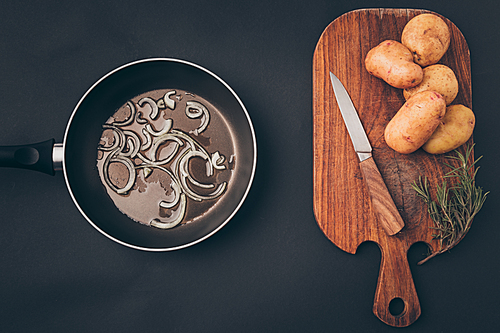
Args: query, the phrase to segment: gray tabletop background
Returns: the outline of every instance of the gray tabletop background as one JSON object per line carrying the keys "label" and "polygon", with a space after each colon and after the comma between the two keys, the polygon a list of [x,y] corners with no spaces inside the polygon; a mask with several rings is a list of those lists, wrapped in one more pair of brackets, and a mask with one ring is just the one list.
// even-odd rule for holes
{"label": "gray tabletop background", "polygon": [[174,252],[152,253],[126,248],[101,235],[82,217],[70,197],[61,172],[52,177],[36,172],[4,168],[0,170],[0,332],[395,332],[371,313],[380,260],[379,248],[373,243],[362,244],[354,256],[341,251],[324,236],[314,220],[312,201],[312,59],[316,43],[326,26],[340,15],[358,8],[422,8],[438,12],[454,22],[467,39],[471,55],[473,106],[477,119],[475,134],[476,156],[482,156],[477,183],[492,192],[466,238],[451,252],[442,255],[419,267],[415,264],[427,252],[423,243],[411,247],[408,256],[422,309],[421,317],[404,332],[499,332],[498,314],[500,293],[498,285],[500,243],[498,153],[499,90],[500,2],[491,0],[423,1],[337,1],[333,0],[285,1],[95,1],[71,2],[22,0],[3,3],[0,7],[0,145],[32,143],[52,138],[61,143],[70,114],[85,91],[104,74],[130,61],[152,57],[173,57],[196,63],[221,76],[241,98],[253,120],[258,144],[258,164],[254,184],[242,208],[221,231],[198,245]]}

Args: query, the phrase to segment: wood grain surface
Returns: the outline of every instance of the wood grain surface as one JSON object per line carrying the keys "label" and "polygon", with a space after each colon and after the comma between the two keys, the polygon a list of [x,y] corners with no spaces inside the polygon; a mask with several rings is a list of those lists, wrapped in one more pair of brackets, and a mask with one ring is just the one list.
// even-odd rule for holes
{"label": "wood grain surface", "polygon": [[[429,177],[430,184],[441,184],[448,168],[443,165],[444,155],[429,155],[421,149],[409,155],[399,154],[388,147],[384,140],[384,128],[404,103],[403,92],[368,74],[364,66],[364,57],[371,48],[388,39],[400,40],[401,33],[405,25],[413,16],[430,11],[411,9],[363,9],[346,13],[333,21],[323,32],[317,44],[313,59],[313,120],[314,158],[313,162],[314,210],[318,225],[328,238],[342,250],[354,254],[358,246],[365,241],[372,241],[378,244],[381,251],[380,269],[374,301],[373,312],[381,320],[389,325],[401,327],[410,325],[420,316],[421,309],[407,260],[407,251],[415,242],[426,242],[432,251],[438,250],[438,243],[432,240],[432,221],[429,217],[425,206],[410,186],[420,175]],[[373,158],[405,223],[403,230],[394,236],[388,236],[377,221],[354,149],[349,137],[334,96],[329,77],[330,71],[338,77],[349,93],[373,148]],[[462,104],[472,109],[470,59],[468,46],[461,32],[450,20],[437,14],[445,20],[451,30],[451,45],[439,63],[447,65],[454,71],[459,82],[459,93],[453,104]],[[389,303],[398,297],[404,302],[404,310],[399,314],[390,314]]]}
{"label": "wood grain surface", "polygon": [[404,223],[398,210],[394,203],[394,202],[380,173],[373,159],[374,158],[368,158],[359,164],[361,169],[363,178],[365,179],[365,183],[371,200],[371,204],[380,225],[384,228],[388,235],[394,235],[401,231],[404,227]]}

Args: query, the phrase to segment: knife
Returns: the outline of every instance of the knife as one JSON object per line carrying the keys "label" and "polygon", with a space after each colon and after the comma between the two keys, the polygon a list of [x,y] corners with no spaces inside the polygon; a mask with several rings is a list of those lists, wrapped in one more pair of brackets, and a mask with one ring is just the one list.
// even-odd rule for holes
{"label": "knife", "polygon": [[330,76],[335,96],[343,118],[355,150],[358,156],[360,166],[366,186],[368,190],[372,205],[378,220],[388,235],[393,235],[397,233],[404,227],[404,223],[394,202],[374,161],[372,155],[372,148],[366,134],[357,112],[345,88],[339,79],[330,71]]}

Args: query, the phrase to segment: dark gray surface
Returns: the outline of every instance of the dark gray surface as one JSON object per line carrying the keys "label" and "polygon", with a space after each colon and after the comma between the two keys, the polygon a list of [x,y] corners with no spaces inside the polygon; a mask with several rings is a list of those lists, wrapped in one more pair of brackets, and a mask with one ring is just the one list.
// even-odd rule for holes
{"label": "dark gray surface", "polygon": [[172,57],[194,62],[216,73],[236,91],[249,111],[256,130],[259,152],[256,179],[245,204],[231,222],[208,240],[187,249],[165,253],[140,252],[112,242],[89,225],[72,202],[60,172],[53,177],[41,173],[10,169],[0,169],[0,331],[5,332],[302,332],[395,331],[377,319],[371,311],[380,261],[379,249],[372,243],[363,244],[355,256],[342,252],[323,235],[314,220],[312,204],[312,59],[315,46],[326,25],[349,10],[374,7],[421,8],[437,11],[455,23],[467,39],[471,53],[473,106],[477,119],[475,135],[477,157],[484,154],[477,182],[492,193],[466,238],[454,250],[417,267],[427,248],[419,243],[410,250],[409,257],[423,315],[405,332],[490,332],[500,330],[497,318],[500,292],[497,284],[500,225],[498,221],[498,135],[495,126],[499,119],[497,100],[500,70],[497,57],[500,47],[500,2],[484,0],[452,1],[211,1],[89,1],[74,3],[19,1],[3,4],[0,11],[0,101],[0,145],[31,143],[53,138],[61,143],[68,118],[81,96],[95,81],[114,68],[134,60],[151,57]]}

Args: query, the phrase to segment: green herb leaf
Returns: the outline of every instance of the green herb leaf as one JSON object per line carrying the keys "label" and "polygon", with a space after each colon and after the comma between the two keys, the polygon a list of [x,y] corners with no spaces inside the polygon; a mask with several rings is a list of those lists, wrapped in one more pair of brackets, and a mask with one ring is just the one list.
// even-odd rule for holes
{"label": "green herb leaf", "polygon": [[[483,193],[483,189],[475,185],[475,178],[479,167],[473,168],[482,157],[482,156],[471,162],[470,158],[473,151],[474,144],[466,148],[465,156],[456,149],[456,156],[446,156],[448,158],[460,161],[457,167],[447,163],[443,163],[452,170],[445,174],[442,185],[437,185],[436,190],[436,201],[432,200],[428,186],[427,177],[419,177],[418,184],[415,180],[411,186],[416,192],[417,196],[421,198],[427,206],[428,213],[434,222],[433,228],[436,232],[431,236],[439,242],[439,250],[431,254],[417,264],[421,265],[432,258],[451,249],[459,243],[470,229],[473,219],[481,209],[489,192]],[[445,178],[457,178],[449,188]]]}

